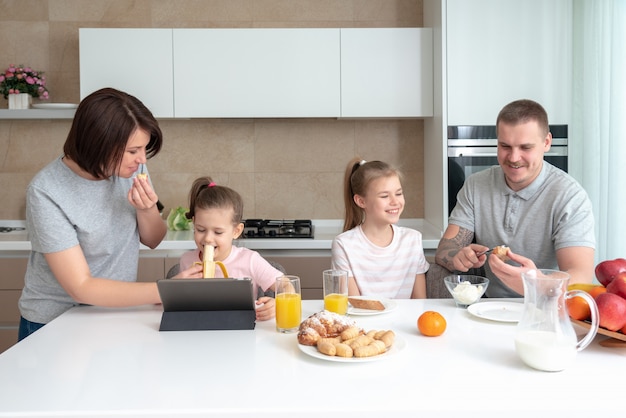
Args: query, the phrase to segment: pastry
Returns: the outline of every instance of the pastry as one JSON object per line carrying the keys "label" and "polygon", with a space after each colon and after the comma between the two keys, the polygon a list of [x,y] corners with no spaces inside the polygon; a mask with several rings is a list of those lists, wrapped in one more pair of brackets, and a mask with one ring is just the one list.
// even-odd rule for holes
{"label": "pastry", "polygon": [[[298,340],[301,344],[317,346],[317,351],[328,356],[335,356],[347,358],[355,357],[359,358],[376,356],[384,353],[391,348],[394,342],[395,334],[392,330],[372,330],[366,333],[355,326],[350,326],[337,337],[319,337],[315,343],[309,344],[305,344],[301,338],[300,332]],[[302,337],[311,337],[313,328],[308,328],[302,332]],[[349,339],[343,339],[354,335],[356,329],[360,334]]]}
{"label": "pastry", "polygon": [[354,308],[370,310],[375,310],[380,311],[385,310],[385,306],[378,300],[374,300],[358,298],[353,298],[349,297],[348,300],[349,302]]}
{"label": "pastry", "polygon": [[340,336],[342,332],[351,327],[356,325],[355,321],[348,317],[327,311],[321,311],[310,316],[300,323],[297,337],[300,344],[307,345],[316,345],[319,339],[323,338]]}
{"label": "pastry", "polygon": [[508,246],[501,245],[495,247],[492,252],[494,254],[503,261],[507,261],[509,258],[507,255],[509,248]]}
{"label": "pastry", "polygon": [[384,353],[386,350],[386,346],[382,341],[378,340],[374,340],[369,344],[364,346],[360,346],[353,349],[354,353],[354,357],[371,357],[380,354]]}

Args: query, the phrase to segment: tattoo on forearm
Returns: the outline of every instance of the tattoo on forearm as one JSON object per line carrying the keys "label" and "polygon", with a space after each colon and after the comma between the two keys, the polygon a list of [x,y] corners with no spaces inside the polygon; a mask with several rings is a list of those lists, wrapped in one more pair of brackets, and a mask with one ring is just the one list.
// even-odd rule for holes
{"label": "tattoo on forearm", "polygon": [[474,233],[464,228],[459,228],[459,231],[456,236],[450,239],[446,238],[441,238],[436,254],[436,262],[441,265],[452,271],[454,268],[452,261],[454,257],[460,249],[468,245],[472,242]]}

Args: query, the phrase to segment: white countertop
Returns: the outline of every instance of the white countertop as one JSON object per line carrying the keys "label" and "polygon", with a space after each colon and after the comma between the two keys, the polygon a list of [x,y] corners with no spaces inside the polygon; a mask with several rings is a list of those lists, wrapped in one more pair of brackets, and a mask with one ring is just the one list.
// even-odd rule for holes
{"label": "white countertop", "polygon": [[[236,245],[258,250],[326,250],[330,251],[332,239],[341,232],[343,220],[313,220],[314,230],[314,239],[240,239],[236,241]],[[155,250],[159,253],[173,251],[183,251],[196,248],[192,231],[168,231],[166,237]],[[413,228],[422,232],[424,249],[436,249],[442,232],[422,219],[407,219],[399,221],[399,225]],[[30,251],[31,247],[27,231],[16,231],[5,233],[0,233],[0,251]],[[13,220],[11,221],[0,221],[0,226],[24,226],[24,221]],[[142,252],[148,252],[155,251],[141,245]]]}
{"label": "white countertop", "polygon": [[[455,307],[452,299],[397,300],[397,310],[379,315],[354,317],[363,329],[392,329],[406,348],[373,362],[345,364],[314,358],[300,351],[295,334],[277,334],[274,321],[258,322],[255,330],[158,332],[162,310],[159,306],[119,309],[80,307],[69,311],[0,355],[0,416],[18,417],[73,416],[124,417],[172,416],[287,417],[359,417],[419,416],[498,417],[565,416],[570,417],[623,416],[623,386],[618,380],[626,374],[626,349],[602,347],[598,342],[607,337],[599,335],[589,347],[578,354],[573,365],[561,372],[551,373],[537,371],[526,366],[517,358],[514,348],[515,323],[496,322],[474,317],[467,310]],[[424,337],[417,331],[416,320],[426,309],[441,312],[447,322],[447,329],[441,337]],[[322,301],[303,301],[303,318],[321,309]]]}

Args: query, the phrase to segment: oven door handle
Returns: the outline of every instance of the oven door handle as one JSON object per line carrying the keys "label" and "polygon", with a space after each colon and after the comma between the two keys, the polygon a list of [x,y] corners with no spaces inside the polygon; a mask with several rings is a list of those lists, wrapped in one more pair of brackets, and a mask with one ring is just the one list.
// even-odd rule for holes
{"label": "oven door handle", "polygon": [[[497,147],[448,147],[448,157],[458,158],[459,157],[497,157]],[[552,146],[550,150],[543,155],[546,156],[567,157],[568,154],[567,147],[557,146]]]}

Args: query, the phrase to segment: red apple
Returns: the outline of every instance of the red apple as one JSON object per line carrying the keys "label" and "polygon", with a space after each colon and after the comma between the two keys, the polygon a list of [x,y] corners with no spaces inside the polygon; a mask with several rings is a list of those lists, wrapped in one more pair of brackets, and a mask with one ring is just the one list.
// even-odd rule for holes
{"label": "red apple", "polygon": [[626,272],[626,259],[622,258],[618,258],[616,259],[603,261],[598,264],[595,269],[595,273],[596,277],[600,283],[606,287],[615,277],[619,273]]}
{"label": "red apple", "polygon": [[617,274],[611,282],[606,286],[606,290],[608,293],[612,293],[620,296],[626,299],[626,272],[622,272]]}
{"label": "red apple", "polygon": [[595,300],[599,311],[599,325],[602,327],[611,331],[617,331],[626,326],[626,299],[612,293],[605,292],[597,296]]}

